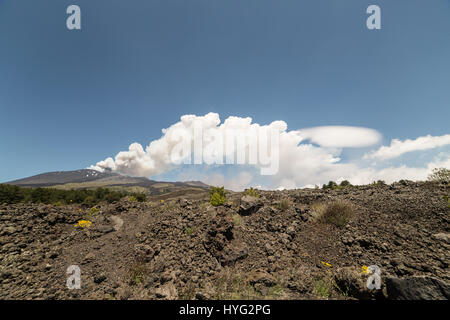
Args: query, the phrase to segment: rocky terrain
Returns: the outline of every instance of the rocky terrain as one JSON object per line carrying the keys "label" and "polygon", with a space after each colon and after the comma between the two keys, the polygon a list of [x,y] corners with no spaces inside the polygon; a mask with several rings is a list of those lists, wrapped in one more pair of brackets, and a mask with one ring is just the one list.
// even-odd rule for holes
{"label": "rocky terrain", "polygon": [[[80,205],[59,206],[35,204],[0,205],[0,299],[448,299],[450,295],[450,220],[448,204],[450,185],[424,182],[420,183],[403,181],[390,185],[378,184],[333,190],[311,189],[280,191],[259,191],[257,197],[228,191],[225,205],[215,207],[209,204],[209,192],[154,196],[141,203],[124,199],[112,204],[100,204],[94,209]],[[326,223],[317,218],[318,210],[337,200],[344,200],[351,204],[352,214],[348,223],[342,226]],[[369,276],[364,266],[378,265],[381,271],[381,289],[368,290],[366,283]],[[81,289],[69,290],[66,286],[69,265],[78,265],[81,271]],[[76,224],[81,220],[90,220],[91,226]]]}

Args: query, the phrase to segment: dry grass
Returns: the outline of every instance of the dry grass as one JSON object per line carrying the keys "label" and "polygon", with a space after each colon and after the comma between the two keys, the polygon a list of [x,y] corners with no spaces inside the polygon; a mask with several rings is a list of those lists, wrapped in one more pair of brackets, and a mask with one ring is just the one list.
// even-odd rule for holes
{"label": "dry grass", "polygon": [[150,270],[148,268],[145,263],[140,262],[136,261],[135,263],[131,265],[128,271],[128,277],[130,286],[131,285],[138,285],[144,282],[145,278],[150,274]]}
{"label": "dry grass", "polygon": [[290,206],[290,201],[286,199],[281,200],[277,205],[277,208],[282,211],[286,211]]}
{"label": "dry grass", "polygon": [[233,214],[232,216],[233,222],[235,226],[240,226],[242,223],[242,219],[240,215],[238,214]]}
{"label": "dry grass", "polygon": [[323,223],[330,224],[334,225],[338,227],[342,227],[346,225],[354,215],[354,210],[353,206],[350,202],[342,200],[338,200],[326,204],[318,203],[312,205],[311,208],[314,216],[317,221]]}

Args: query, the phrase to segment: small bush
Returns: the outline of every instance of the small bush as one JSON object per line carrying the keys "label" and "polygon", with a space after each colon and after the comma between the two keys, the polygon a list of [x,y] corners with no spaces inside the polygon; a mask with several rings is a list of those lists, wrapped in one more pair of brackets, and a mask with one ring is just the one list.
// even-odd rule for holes
{"label": "small bush", "polygon": [[338,188],[338,184],[337,183],[333,181],[328,181],[330,182],[326,185],[325,183],[322,188],[323,189],[328,189],[333,190]]}
{"label": "small bush", "polygon": [[194,232],[192,228],[191,227],[187,227],[185,230],[185,234],[188,236],[192,236]]}
{"label": "small bush", "polygon": [[146,200],[147,196],[145,193],[138,193],[134,194],[135,199],[139,202],[144,202]]}
{"label": "small bush", "polygon": [[431,172],[433,173],[429,175],[428,178],[429,181],[439,182],[450,183],[450,170],[446,168],[436,168]]}
{"label": "small bush", "polygon": [[219,206],[225,204],[226,200],[226,193],[224,189],[224,187],[211,187],[210,194],[210,204],[214,206]]}
{"label": "small bush", "polygon": [[96,214],[100,212],[101,211],[97,208],[95,207],[91,207],[93,208],[90,208],[89,212],[89,216],[95,215]]}
{"label": "small bush", "polygon": [[135,262],[129,269],[128,273],[129,279],[129,284],[132,285],[138,285],[144,282],[145,278],[149,275],[150,271],[144,263]]}
{"label": "small bush", "polygon": [[258,197],[256,198],[260,197],[260,195],[257,190],[252,187],[250,187],[250,189],[245,190],[243,193],[243,195],[248,195],[254,197]]}
{"label": "small bush", "polygon": [[97,202],[96,198],[93,196],[89,196],[84,199],[83,204],[85,204],[89,206],[94,206]]}
{"label": "small bush", "polygon": [[321,278],[317,278],[315,279],[314,280],[314,293],[315,295],[323,298],[327,298],[330,297],[332,289],[329,283],[325,279]]}
{"label": "small bush", "polygon": [[120,194],[116,193],[111,193],[107,195],[105,199],[107,202],[111,203],[115,202],[120,201],[120,200],[122,197]]}
{"label": "small bush", "polygon": [[447,208],[450,208],[450,197],[448,196],[444,196],[443,198],[447,203]]}
{"label": "small bush", "polygon": [[345,201],[338,200],[330,203],[323,207],[318,217],[318,221],[323,223],[332,224],[338,227],[341,227],[346,225],[354,214],[353,206],[349,202]]}
{"label": "small bush", "polygon": [[340,187],[349,187],[353,185],[348,181],[348,180],[344,180],[340,183]]}
{"label": "small bush", "polygon": [[233,214],[232,216],[233,222],[235,226],[240,226],[242,222],[242,219],[240,215],[238,214]]}
{"label": "small bush", "polygon": [[56,206],[62,206],[66,205],[65,201],[64,200],[60,200],[56,202],[53,204]]}
{"label": "small bush", "polygon": [[290,206],[290,202],[286,199],[281,200],[277,205],[277,208],[282,211],[286,211],[289,207]]}

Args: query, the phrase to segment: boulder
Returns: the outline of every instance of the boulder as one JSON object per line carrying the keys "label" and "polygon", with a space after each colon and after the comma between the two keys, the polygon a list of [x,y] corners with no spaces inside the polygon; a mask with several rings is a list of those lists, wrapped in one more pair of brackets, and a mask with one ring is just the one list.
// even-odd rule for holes
{"label": "boulder", "polygon": [[250,215],[257,212],[263,205],[263,203],[259,198],[247,195],[243,197],[242,196],[240,203],[239,210],[239,214],[244,215]]}
{"label": "boulder", "polygon": [[156,289],[155,292],[156,297],[161,299],[174,300],[178,298],[178,293],[173,283],[171,282],[169,282]]}
{"label": "boulder", "polygon": [[395,300],[448,300],[450,297],[450,284],[444,282],[436,278],[424,276],[411,276],[413,277],[401,278],[396,278],[392,277],[386,278],[386,286],[388,299]]}
{"label": "boulder", "polygon": [[266,271],[262,269],[258,269],[253,271],[248,275],[248,280],[251,285],[254,285],[260,283],[270,287],[275,285],[276,281],[274,277]]}
{"label": "boulder", "polygon": [[248,255],[248,248],[244,243],[235,238],[233,231],[234,225],[233,221],[229,215],[224,211],[219,211],[216,216],[211,220],[210,225],[205,235],[204,244],[205,249],[209,252],[219,261],[222,266],[231,265],[237,261],[246,258]]}

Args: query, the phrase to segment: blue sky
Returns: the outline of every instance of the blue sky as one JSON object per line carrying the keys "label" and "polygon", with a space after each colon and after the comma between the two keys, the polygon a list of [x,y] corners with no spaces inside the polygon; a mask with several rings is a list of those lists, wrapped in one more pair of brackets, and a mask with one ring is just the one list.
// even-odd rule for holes
{"label": "blue sky", "polygon": [[[383,135],[381,144],[388,145],[393,138],[404,140],[428,135],[439,137],[449,133],[450,101],[450,0],[347,1],[249,0],[96,0],[21,0],[0,0],[0,182],[48,171],[84,168],[124,150],[134,141],[145,145],[161,136],[161,129],[169,127],[186,114],[204,115],[210,112],[218,113],[222,121],[231,116],[250,117],[258,124],[268,124],[275,120],[285,120],[289,130],[328,125],[360,126],[375,129]],[[411,153],[393,163],[389,162],[383,166],[400,165],[424,166],[436,156],[448,153],[447,145],[419,154]],[[66,28],[66,8],[71,4],[80,5],[82,12],[82,30],[70,31]],[[382,14],[382,30],[366,29],[366,8],[371,4],[380,5]],[[341,158],[345,160],[367,152],[353,149],[342,151]],[[168,172],[156,178],[177,179],[173,172]]]}

